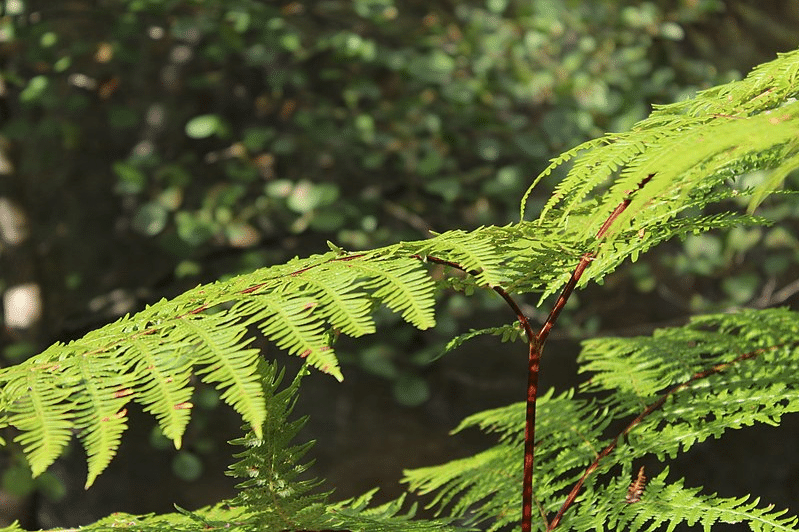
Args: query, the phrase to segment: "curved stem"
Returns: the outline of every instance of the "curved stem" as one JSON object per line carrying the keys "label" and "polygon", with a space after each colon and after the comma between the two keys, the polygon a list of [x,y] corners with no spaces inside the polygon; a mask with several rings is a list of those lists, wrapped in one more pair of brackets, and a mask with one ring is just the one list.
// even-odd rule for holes
{"label": "curved stem", "polygon": [[[528,383],[527,412],[527,419],[525,429],[525,449],[523,487],[523,494],[522,532],[530,532],[532,525],[532,484],[534,460],[535,408],[539,363],[544,344],[584,271],[595,257],[595,252],[586,252],[581,256],[580,260],[552,309],[547,319],[535,339],[535,353],[531,344],[530,380],[534,380],[534,386],[532,391]],[[628,192],[627,197],[618,204],[603,223],[596,235],[596,239],[600,240],[605,236],[619,216],[625,211],[631,202],[633,194],[645,186],[656,175],[652,173],[647,175],[638,185],[636,189]],[[553,529],[558,523],[562,514],[558,514],[552,522],[546,524],[547,530]],[[531,362],[535,358],[535,365]]]}

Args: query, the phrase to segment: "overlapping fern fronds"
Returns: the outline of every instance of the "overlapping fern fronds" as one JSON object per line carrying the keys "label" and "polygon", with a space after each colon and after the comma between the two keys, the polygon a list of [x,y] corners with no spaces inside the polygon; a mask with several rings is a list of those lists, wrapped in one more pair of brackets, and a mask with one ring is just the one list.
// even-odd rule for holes
{"label": "overlapping fern fronds", "polygon": [[696,222],[703,230],[713,226],[713,220],[694,220],[685,213],[727,196],[732,198],[742,192],[733,188],[732,180],[744,173],[756,170],[768,170],[766,178],[750,192],[750,213],[770,193],[779,188],[788,174],[799,167],[799,51],[793,51],[758,67],[743,80],[708,89],[685,101],[656,107],[648,118],[638,123],[629,132],[615,133],[585,143],[557,157],[536,179],[522,199],[520,216],[524,218],[528,198],[536,183],[569,161],[572,165],[544,207],[537,222],[556,226],[579,241],[590,240],[621,201],[629,200],[629,204],[603,238],[604,243],[596,243],[596,261],[588,275],[580,280],[584,284],[612,270],[616,258],[608,255],[639,253],[663,239],[652,230],[669,222],[684,231]]}
{"label": "overlapping fern fronds", "polygon": [[[267,414],[261,437],[251,431],[231,443],[244,448],[228,473],[239,480],[237,497],[195,511],[178,508],[176,512],[165,514],[134,515],[117,513],[81,528],[82,532],[121,531],[152,532],[192,531],[261,532],[336,530],[351,532],[466,532],[464,528],[453,526],[445,519],[415,519],[415,506],[404,505],[404,497],[379,506],[369,506],[376,490],[357,498],[338,502],[329,501],[330,492],[323,489],[321,481],[305,477],[309,464],[304,462],[306,454],[314,442],[297,443],[295,437],[308,418],[291,419],[301,379],[309,371],[304,366],[287,387],[283,382],[285,374],[276,363],[261,361],[257,363],[260,377],[258,381]],[[23,532],[17,525],[1,529],[5,532]]]}
{"label": "overlapping fern fronds", "polygon": [[[425,263],[444,265],[465,284],[519,293],[551,294],[568,280],[576,262],[590,252],[591,264],[579,283],[602,278],[629,257],[633,259],[654,245],[674,236],[742,223],[763,223],[757,218],[733,214],[693,215],[709,204],[751,193],[753,208],[799,165],[799,51],[757,68],[747,79],[700,93],[692,100],[659,108],[629,132],[611,135],[575,148],[554,161],[542,176],[572,158],[574,165],[536,221],[445,233],[423,241],[402,243],[370,251],[348,252],[332,246],[329,252],[198,287],[170,300],[162,301],[67,344],[58,343],[20,365],[0,369],[0,427],[13,426],[35,475],[45,470],[76,434],[88,457],[88,486],[113,458],[127,424],[126,407],[132,400],[154,415],[163,433],[179,446],[191,413],[192,374],[222,391],[222,398],[250,425],[256,438],[261,438],[269,416],[261,383],[260,351],[253,346],[255,328],[285,352],[305,358],[309,365],[342,379],[332,340],[339,334],[356,337],[375,332],[374,312],[382,304],[421,330],[434,326],[435,283]],[[731,180],[742,172],[768,170],[767,178],[755,190],[736,190]],[[565,456],[584,447],[562,448],[553,440],[537,453],[545,464],[548,451]],[[611,418],[646,400],[646,396],[632,395],[638,403],[605,405]],[[599,416],[579,430],[586,435],[602,429],[608,418]],[[621,204],[625,205],[599,243],[595,236]],[[596,405],[575,403],[576,415],[586,409],[596,413]],[[587,461],[590,453],[569,458],[576,464]],[[551,498],[541,492],[544,508],[551,511]],[[776,409],[765,411],[755,422],[778,414]],[[561,482],[573,478],[573,470],[558,476]],[[680,450],[659,446],[667,456]],[[554,482],[551,489],[557,494],[563,486]],[[512,519],[513,511],[502,512],[503,519]],[[538,428],[540,436],[549,430],[545,424]]]}
{"label": "overlapping fern fronds", "polygon": [[259,530],[277,530],[318,528],[324,520],[326,493],[316,490],[321,482],[311,479],[300,479],[310,465],[302,462],[313,442],[297,444],[293,441],[308,418],[289,419],[295,403],[300,380],[307,371],[304,367],[287,388],[277,391],[284,375],[277,372],[275,364],[265,364],[264,394],[267,399],[269,411],[261,437],[251,431],[245,436],[230,443],[244,447],[244,451],[234,456],[240,460],[232,465],[228,474],[240,480],[237,488],[241,490],[231,505],[246,508],[247,524]]}
{"label": "overlapping fern fronds", "polygon": [[[522,457],[525,403],[516,403],[508,406],[482,412],[465,419],[453,432],[457,432],[476,427],[488,433],[497,433],[499,441],[497,445],[473,456],[436,466],[406,471],[404,482],[408,483],[409,490],[422,494],[435,494],[431,505],[444,515],[468,516],[470,524],[482,524],[481,529],[495,530],[520,521],[519,488],[522,483]],[[588,466],[598,450],[595,446],[601,445],[603,431],[612,419],[608,411],[590,402],[576,399],[572,391],[556,396],[551,393],[539,398],[536,431],[537,480],[534,487],[536,500],[542,503],[554,500],[575,482],[583,469]],[[542,510],[553,512],[552,502]]]}
{"label": "overlapping fern fronds", "polygon": [[301,479],[310,464],[301,463],[314,442],[298,444],[293,440],[308,418],[290,419],[297,396],[301,377],[308,372],[304,367],[290,385],[278,391],[283,375],[276,370],[276,365],[264,363],[264,391],[269,413],[262,438],[252,432],[232,443],[244,447],[244,451],[236,456],[239,460],[231,466],[229,474],[243,481],[236,487],[241,491],[229,504],[234,511],[245,510],[234,527],[265,532],[291,530],[344,530],[352,532],[456,532],[464,529],[450,525],[449,520],[414,519],[416,510],[415,504],[406,510],[403,497],[380,506],[369,506],[376,489],[360,497],[339,502],[329,502],[330,492],[320,491],[322,482],[311,479]]}
{"label": "overlapping fern fronds", "polygon": [[[588,476],[573,509],[565,513],[560,529],[588,531],[598,529],[648,530],[663,522],[670,527],[683,523],[709,526],[717,522],[746,522],[755,530],[796,530],[797,518],[761,505],[749,497],[730,499],[700,493],[680,479],[667,481],[668,468],[661,465],[649,474],[653,477],[639,503],[625,504],[625,494],[642,458],[655,459],[663,463],[707,439],[721,437],[728,430],[759,423],[777,424],[783,415],[799,412],[799,313],[777,309],[699,317],[684,327],[660,330],[649,337],[595,339],[585,342],[580,359],[583,371],[591,375],[580,391],[603,399],[578,399],[573,392],[540,397],[536,445],[537,475],[534,488],[540,511],[539,528],[546,528],[545,516],[554,516],[572,486],[595,461],[596,471]],[[519,520],[518,489],[522,476],[521,454],[524,407],[521,403],[477,414],[465,420],[456,430],[474,427],[499,435],[499,445],[477,455],[438,466],[405,472],[410,489],[423,493],[435,493],[433,504],[445,515],[472,513],[474,522],[486,522],[490,531]],[[622,439],[608,436],[608,426],[630,421]]]}

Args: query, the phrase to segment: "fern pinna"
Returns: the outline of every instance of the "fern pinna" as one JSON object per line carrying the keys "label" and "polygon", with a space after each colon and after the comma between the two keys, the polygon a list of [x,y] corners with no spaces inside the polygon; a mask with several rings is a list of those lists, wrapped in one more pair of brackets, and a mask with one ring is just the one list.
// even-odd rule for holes
{"label": "fern pinna", "polygon": [[[628,259],[667,239],[708,229],[767,222],[750,214],[799,164],[799,51],[759,67],[744,80],[705,91],[688,101],[660,107],[631,130],[581,145],[553,161],[535,182],[569,160],[572,166],[536,220],[469,231],[450,231],[419,242],[404,242],[376,250],[349,252],[330,244],[331,251],[196,288],[106,326],[67,344],[56,344],[22,364],[0,370],[0,426],[12,427],[36,475],[47,469],[76,434],[88,457],[87,487],[113,458],[127,424],[126,407],[132,400],[154,415],[163,433],[178,446],[192,410],[192,374],[222,391],[222,399],[242,416],[256,440],[263,439],[272,419],[263,382],[270,380],[258,350],[252,347],[254,327],[284,351],[304,358],[308,365],[342,379],[333,341],[340,334],[356,337],[375,332],[374,311],[382,304],[419,329],[433,328],[437,282],[463,290],[492,289],[511,307],[521,326],[494,328],[493,332],[512,330],[527,342],[530,370],[527,403],[471,416],[461,427],[477,425],[500,434],[500,445],[474,457],[407,474],[411,490],[437,491],[436,500],[450,515],[488,523],[491,530],[521,521],[523,529],[651,528],[664,524],[746,520],[755,529],[792,529],[797,521],[746,499],[729,500],[703,494],[668,478],[667,468],[651,474],[645,497],[635,504],[622,503],[638,460],[652,454],[662,461],[700,441],[746,423],[776,422],[782,414],[794,411],[796,314],[783,310],[699,318],[687,327],[659,332],[652,339],[596,340],[585,344],[584,369],[595,373],[582,390],[538,397],[536,382],[542,348],[572,290],[601,279]],[[541,303],[561,289],[561,295],[537,334],[515,297],[534,292]],[[740,198],[748,198],[750,213],[701,214],[703,206],[722,202],[732,210]],[[383,530],[397,510],[393,507],[366,524],[348,525],[346,529]],[[757,170],[768,172],[754,189],[736,187],[736,176]],[[606,436],[608,426],[631,416],[633,421],[616,438]],[[219,508],[187,516],[214,524]],[[435,282],[428,265],[445,268]],[[532,483],[534,450],[537,456],[536,482]],[[519,484],[523,484],[523,505],[517,503]],[[524,465],[519,454],[527,439]],[[245,482],[243,494],[257,487]],[[354,504],[365,510],[368,498]]]}

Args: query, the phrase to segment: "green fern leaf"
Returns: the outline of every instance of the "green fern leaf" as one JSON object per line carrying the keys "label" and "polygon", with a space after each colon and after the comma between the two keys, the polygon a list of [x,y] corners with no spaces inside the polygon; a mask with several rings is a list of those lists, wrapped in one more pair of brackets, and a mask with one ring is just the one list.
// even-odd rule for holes
{"label": "green fern leaf", "polygon": [[433,296],[435,285],[416,259],[405,257],[397,257],[390,260],[379,256],[372,260],[352,260],[347,263],[351,268],[369,279],[364,286],[373,290],[372,296],[386,305],[393,311],[398,313],[407,321],[420,329],[432,328],[435,324],[433,312],[434,301]]}
{"label": "green fern leaf", "polygon": [[153,413],[163,434],[173,442],[176,448],[180,448],[182,435],[189,420],[192,406],[190,400],[194,389],[189,384],[191,365],[182,355],[182,351],[188,346],[178,342],[172,343],[151,335],[143,335],[132,339],[115,354],[119,358],[135,356],[136,360],[132,372],[136,390],[136,400],[144,406],[145,411]]}
{"label": "green fern leaf", "polygon": [[72,390],[51,385],[55,379],[41,378],[41,372],[51,376],[60,371],[58,363],[47,363],[35,367],[36,371],[16,372],[15,379],[9,383],[7,395],[14,400],[10,405],[7,418],[8,424],[17,428],[21,433],[13,439],[20,444],[27,457],[34,476],[43,473],[47,468],[64,449],[71,438],[72,420],[72,405],[69,400]]}
{"label": "green fern leaf", "polygon": [[337,360],[324,332],[324,322],[314,309],[320,304],[317,300],[302,293],[290,294],[263,293],[250,296],[236,304],[230,311],[234,314],[242,314],[252,316],[244,324],[255,323],[266,337],[275,342],[278,347],[308,360],[310,364],[332,375],[340,381],[343,377],[338,366]]}
{"label": "green fern leaf", "polygon": [[77,357],[75,361],[79,375],[84,386],[80,393],[75,394],[75,427],[79,430],[78,435],[87,454],[88,472],[85,488],[88,488],[105,468],[116,453],[122,432],[127,429],[125,404],[129,403],[133,390],[127,387],[125,374],[118,373],[118,365],[113,361],[103,357]]}
{"label": "green fern leaf", "polygon": [[[545,528],[544,516],[554,516],[567,494],[589,466],[597,469],[587,477],[573,506],[567,512],[559,528],[584,531],[600,529],[654,530],[661,524],[669,529],[681,523],[706,527],[719,523],[747,522],[754,530],[794,530],[797,518],[764,506],[749,498],[723,499],[681,486],[681,482],[665,485],[666,472],[651,480],[640,503],[624,504],[635,461],[649,456],[665,462],[708,438],[718,438],[730,430],[757,423],[776,424],[784,414],[799,412],[799,314],[782,308],[699,317],[686,326],[657,331],[651,338],[598,338],[586,342],[580,359],[583,371],[591,374],[581,393],[600,396],[600,401],[581,399],[572,391],[556,396],[550,393],[537,400],[535,499],[541,511],[536,527]],[[490,531],[519,522],[518,488],[522,475],[521,467],[525,406],[521,403],[472,415],[459,425],[456,432],[472,427],[498,435],[499,444],[479,454],[437,466],[407,471],[404,478],[411,490],[434,496],[432,504],[440,515],[469,519]],[[643,412],[649,413],[629,426],[623,438],[611,441],[606,434],[609,426],[622,426]],[[623,473],[608,480],[609,473],[619,466]]]}
{"label": "green fern leaf", "polygon": [[[732,170],[738,173],[762,169],[770,171],[769,177],[755,190],[750,203],[750,212],[771,192],[778,188],[787,175],[799,167],[799,103],[792,100],[799,92],[793,82],[799,67],[799,52],[792,52],[756,69],[746,79],[699,93],[693,100],[656,108],[650,117],[638,123],[630,132],[608,135],[603,142],[591,141],[568,152],[580,155],[545,207],[538,223],[552,221],[562,226],[575,228],[574,237],[591,250],[591,240],[621,201],[629,201],[628,207],[618,215],[604,238],[610,242],[618,241],[620,231],[649,231],[692,206],[708,204],[718,188],[723,187]],[[637,190],[648,176],[652,176],[641,190]],[[577,215],[578,222],[569,223]]]}
{"label": "green fern leaf", "polygon": [[277,391],[285,372],[277,370],[274,364],[263,363],[261,374],[265,377],[262,384],[269,411],[262,439],[251,433],[230,443],[246,448],[243,452],[235,456],[239,460],[232,465],[228,474],[241,480],[237,487],[240,491],[232,505],[247,507],[247,523],[259,530],[273,530],[325,528],[328,520],[324,514],[324,502],[328,494],[314,491],[321,483],[313,479],[301,480],[299,476],[306,471],[309,465],[300,462],[314,442],[297,445],[291,442],[305,423],[307,418],[289,421],[301,379],[308,371],[304,367],[287,388]]}
{"label": "green fern leaf", "polygon": [[492,237],[489,229],[481,227],[470,233],[462,231],[448,231],[428,241],[429,245],[416,252],[422,256],[441,256],[446,257],[448,261],[458,264],[462,269],[473,274],[478,285],[490,287],[499,286],[508,281],[503,268],[503,255],[497,252],[497,244]]}
{"label": "green fern leaf", "polygon": [[245,349],[252,339],[243,340],[246,334],[246,328],[228,315],[216,314],[203,316],[196,319],[183,319],[175,325],[181,332],[180,338],[191,342],[196,363],[204,366],[196,371],[203,381],[224,390],[220,397],[224,402],[234,408],[251,427],[257,437],[262,437],[261,428],[267,416],[260,376],[257,371],[260,352],[256,349]]}
{"label": "green fern leaf", "polygon": [[584,501],[572,515],[564,519],[558,529],[584,531],[605,528],[636,532],[640,530],[672,530],[681,525],[710,531],[718,523],[731,524],[746,523],[751,531],[796,531],[797,516],[785,516],[788,510],[776,510],[770,507],[759,507],[760,500],[748,497],[728,498],[702,494],[700,488],[685,488],[683,479],[667,484],[668,468],[666,468],[648,482],[640,501],[633,504],[624,504],[630,476],[626,473],[613,479],[608,485],[597,486],[584,496]]}
{"label": "green fern leaf", "polygon": [[358,276],[358,272],[348,267],[346,263],[330,263],[315,269],[307,274],[296,277],[296,285],[298,290],[309,290],[318,300],[326,302],[320,309],[321,314],[329,321],[332,326],[343,333],[353,337],[358,337],[375,332],[375,324],[371,317],[372,305],[371,301],[363,290],[365,281]]}
{"label": "green fern leaf", "polygon": [[466,333],[457,336],[448,342],[442,351],[431,360],[435,360],[458,348],[469,340],[477,337],[487,335],[500,336],[502,342],[514,341],[522,337],[523,333],[517,323],[503,326],[487,328],[478,330],[473,329]]}
{"label": "green fern leaf", "polygon": [[375,489],[358,498],[333,504],[328,507],[327,513],[332,516],[331,526],[335,530],[344,530],[364,532],[451,532],[474,530],[470,528],[457,527],[450,524],[448,520],[439,519],[435,520],[414,519],[416,512],[416,504],[407,511],[403,511],[405,496],[376,507],[367,506],[377,490]]}

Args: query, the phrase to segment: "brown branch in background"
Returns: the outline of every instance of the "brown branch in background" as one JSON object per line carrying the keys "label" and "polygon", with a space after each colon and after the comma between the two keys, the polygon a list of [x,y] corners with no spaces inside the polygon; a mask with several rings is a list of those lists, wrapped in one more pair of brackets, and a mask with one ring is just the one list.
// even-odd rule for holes
{"label": "brown branch in background", "polygon": [[747,360],[753,359],[769,351],[789,345],[799,345],[799,341],[790,343],[774,345],[766,348],[762,348],[742,354],[731,361],[715,365],[705,370],[696,373],[686,381],[669,389],[654,402],[648,406],[623,429],[596,457],[593,462],[589,465],[575,484],[555,516],[545,530],[550,531],[557,527],[566,511],[574,502],[586,480],[599,466],[600,462],[609,455],[617,446],[620,439],[626,436],[647,417],[663,406],[669,397],[689,387],[696,382],[712,375],[720,373],[737,364]]}

